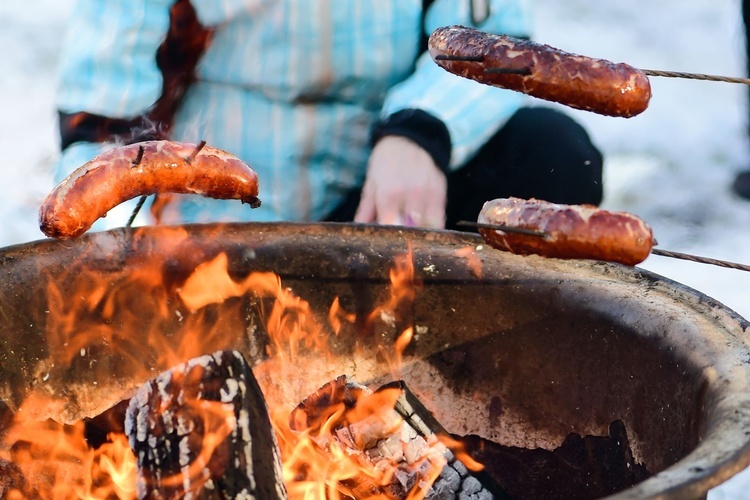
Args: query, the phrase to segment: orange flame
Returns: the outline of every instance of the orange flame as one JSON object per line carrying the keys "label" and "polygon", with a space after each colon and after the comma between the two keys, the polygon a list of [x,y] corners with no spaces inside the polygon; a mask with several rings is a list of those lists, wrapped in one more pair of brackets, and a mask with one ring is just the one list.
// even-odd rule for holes
{"label": "orange flame", "polygon": [[[266,347],[267,364],[279,383],[285,383],[286,368],[300,362],[301,352],[312,353],[322,364],[329,351],[327,330],[339,335],[344,324],[355,325],[356,315],[345,310],[336,298],[327,313],[327,325],[320,324],[307,302],[282,286],[280,278],[274,273],[255,272],[236,282],[228,273],[228,257],[223,253],[200,265],[177,289],[165,286],[159,269],[140,268],[106,283],[92,274],[70,275],[65,287],[50,286],[51,306],[47,328],[51,357],[50,371],[61,370],[87,356],[90,350],[105,349],[117,351],[121,363],[134,370],[163,370],[227,344],[228,327],[209,329],[197,326],[216,304],[249,296],[258,299],[269,341]],[[383,460],[375,466],[360,453],[365,446],[396,432],[401,422],[385,415],[392,409],[399,390],[384,390],[361,399],[353,409],[337,405],[329,410],[322,426],[313,434],[311,428],[297,433],[289,428],[289,408],[273,407],[269,408],[282,453],[284,478],[289,498],[391,498],[382,488],[392,481],[397,465]],[[61,400],[30,397],[16,414],[17,420],[4,438],[0,458],[16,463],[45,498],[135,498],[135,460],[123,434],[109,435],[109,441],[93,451],[85,441],[83,424],[79,421],[71,426],[33,420],[41,409],[61,404]],[[417,289],[411,252],[397,258],[390,273],[390,296],[370,313],[366,321],[392,321],[396,317],[412,319]],[[224,406],[200,401],[200,406],[212,428],[194,466],[199,469],[229,432]],[[413,324],[408,323],[392,345],[384,346],[382,354],[395,374],[404,362],[403,353],[413,338]],[[353,439],[354,448],[344,446],[334,437],[343,418],[351,428],[363,430]],[[442,468],[440,455],[428,450],[422,460],[433,464],[422,483],[432,484]],[[139,296],[151,294],[152,300],[133,306],[122,297],[132,297],[134,288]],[[187,309],[185,317],[168,305],[174,293]],[[159,354],[150,369],[144,367],[143,352]],[[424,489],[415,487],[407,497],[422,498]],[[142,323],[155,325],[152,330],[135,335]],[[176,330],[197,334],[171,335]],[[288,373],[298,377],[300,367]],[[73,296],[66,290],[75,289]]]}
{"label": "orange flame", "polygon": [[371,321],[384,314],[392,316],[396,312],[406,309],[410,309],[414,303],[417,290],[417,285],[415,281],[413,259],[410,247],[406,254],[398,256],[394,259],[394,264],[389,273],[391,285],[390,292],[390,298],[387,303],[379,307],[374,308],[370,316]]}
{"label": "orange flame", "polygon": [[333,331],[337,336],[341,330],[343,323],[354,323],[356,319],[356,315],[351,313],[347,313],[340,304],[338,296],[336,297],[329,310],[328,319]]}
{"label": "orange flame", "polygon": [[[109,441],[94,450],[89,447],[84,436],[85,425],[82,420],[72,425],[63,425],[50,420],[42,422],[24,420],[24,406],[18,410],[17,416],[4,438],[4,443],[12,443],[0,457],[13,462],[19,466],[27,480],[34,483],[34,487],[41,498],[66,498],[93,499],[112,497],[123,499],[135,498],[135,458],[123,434],[109,434]],[[26,401],[25,406],[44,404],[41,399]]]}

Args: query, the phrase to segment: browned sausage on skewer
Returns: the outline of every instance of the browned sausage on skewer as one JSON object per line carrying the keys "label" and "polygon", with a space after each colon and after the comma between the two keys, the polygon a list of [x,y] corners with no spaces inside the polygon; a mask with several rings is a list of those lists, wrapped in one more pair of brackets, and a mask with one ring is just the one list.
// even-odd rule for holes
{"label": "browned sausage on skewer", "polygon": [[568,53],[547,45],[503,35],[495,35],[462,26],[451,26],[436,29],[429,38],[429,52],[437,64],[451,73],[483,83],[525,93],[542,99],[609,116],[632,117],[642,112],[647,108],[651,95],[650,81],[643,71],[625,64]]}
{"label": "browned sausage on skewer", "polygon": [[254,208],[260,205],[258,198],[258,178],[256,172],[248,165],[230,153],[208,146],[166,141],[149,141],[115,148],[103,153],[77,169],[64,180],[47,196],[40,209],[39,222],[42,232],[48,236],[61,239],[77,237],[89,229],[95,221],[119,204],[142,195],[165,193],[192,193],[218,199],[238,199]]}
{"label": "browned sausage on skewer", "polygon": [[478,230],[491,247],[522,255],[535,254],[547,257],[570,259],[593,259],[634,265],[646,260],[654,243],[652,229],[641,219],[631,213],[607,211],[591,205],[570,205],[556,204],[536,199],[502,198],[486,202],[477,218],[479,223],[513,227],[544,233],[543,237],[483,228]]}

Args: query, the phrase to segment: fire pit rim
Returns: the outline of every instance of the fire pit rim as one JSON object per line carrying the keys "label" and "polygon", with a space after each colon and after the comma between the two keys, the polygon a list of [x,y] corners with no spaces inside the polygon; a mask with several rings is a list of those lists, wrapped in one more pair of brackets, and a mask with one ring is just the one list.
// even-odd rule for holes
{"label": "fire pit rim", "polygon": [[[542,267],[552,273],[583,272],[606,281],[625,281],[627,286],[643,287],[654,293],[676,294],[681,302],[696,314],[708,316],[720,327],[726,342],[726,351],[734,361],[729,360],[737,393],[716,403],[720,416],[733,415],[731,421],[721,418],[713,418],[708,421],[704,438],[695,449],[676,463],[636,486],[609,497],[613,499],[671,497],[679,498],[703,496],[711,488],[723,482],[750,464],[750,443],[747,438],[750,427],[750,353],[746,336],[750,322],[720,302],[701,292],[678,282],[641,268],[593,261],[569,261],[515,256],[498,252],[498,258],[507,259],[517,266]],[[437,245],[450,245],[480,248],[487,246],[479,235],[452,231],[342,223],[252,223],[196,224],[180,226],[164,226],[122,229],[90,233],[77,240],[59,241],[45,239],[11,246],[0,249],[0,267],[23,262],[25,256],[40,253],[55,253],[60,246],[66,248],[94,246],[116,250],[135,240],[147,241],[175,228],[183,229],[192,236],[209,235],[219,231],[260,234],[274,232],[303,233],[324,238],[335,237],[345,239],[349,237],[390,238],[399,240],[405,244],[410,240],[427,242]],[[709,379],[708,384],[710,391],[718,381]]]}

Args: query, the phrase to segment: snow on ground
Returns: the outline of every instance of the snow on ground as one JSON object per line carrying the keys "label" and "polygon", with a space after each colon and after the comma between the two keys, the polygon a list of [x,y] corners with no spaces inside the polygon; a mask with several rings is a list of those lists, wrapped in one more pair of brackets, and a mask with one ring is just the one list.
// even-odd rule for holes
{"label": "snow on ground", "polygon": [[64,25],[69,9],[66,2],[51,0],[31,0],[22,2],[0,1],[0,84],[0,101],[3,112],[0,119],[0,171],[4,174],[0,183],[4,191],[0,199],[0,246],[43,238],[36,221],[39,203],[52,187],[51,175],[47,169],[57,155],[56,114],[54,107],[54,77]]}
{"label": "snow on ground", "polygon": [[[653,96],[648,109],[639,116],[629,119],[608,118],[590,113],[567,110],[585,124],[595,142],[605,152],[605,208],[629,211],[640,215],[652,226],[660,248],[703,256],[750,264],[750,203],[735,196],[729,188],[736,172],[750,166],[748,154],[747,120],[750,113],[747,102],[748,89],[744,85],[651,77]],[[643,69],[678,71],[731,76],[745,76],[744,36],[740,2],[736,0],[713,0],[598,2],[587,0],[536,0],[536,39],[565,50],[630,64]],[[750,273],[651,255],[641,266],[699,290],[717,299],[746,318],[750,318]],[[750,498],[750,468],[709,493],[709,500]]]}
{"label": "snow on ground", "polygon": [[[747,88],[740,85],[653,77],[653,95],[649,109],[633,119],[612,118],[566,109],[583,123],[605,155],[605,208],[630,211],[644,217],[653,227],[661,248],[750,264],[750,203],[738,199],[728,190],[735,172],[750,165],[747,134]],[[535,0],[536,16],[535,39],[569,51],[630,64],[642,68],[745,77],[743,32],[739,0],[631,0],[627,2],[597,2],[590,0]],[[3,113],[0,123],[0,168],[3,173],[3,195],[0,199],[0,247],[42,238],[36,223],[37,206],[52,186],[48,168],[57,156],[56,119],[53,102],[55,69],[69,3],[56,0],[27,0],[23,2],[0,1],[0,97]],[[641,266],[706,293],[750,319],[750,273],[652,256]],[[750,493],[750,470],[710,492],[711,500],[747,498]]]}
{"label": "snow on ground", "polygon": [[[749,112],[746,104],[747,88],[743,85],[651,77],[653,96],[648,109],[641,115],[625,120],[568,110],[586,125],[596,143],[605,153],[605,207],[630,211],[642,216],[652,225],[660,248],[750,264],[750,204],[734,196],[729,189],[735,173],[744,167],[749,168],[746,127]],[[713,0],[608,2],[536,0],[537,24],[536,37],[546,43],[570,51],[627,63],[640,68],[744,77],[744,36],[739,1]],[[750,273],[652,256],[642,266],[707,293],[746,317],[750,317]]]}

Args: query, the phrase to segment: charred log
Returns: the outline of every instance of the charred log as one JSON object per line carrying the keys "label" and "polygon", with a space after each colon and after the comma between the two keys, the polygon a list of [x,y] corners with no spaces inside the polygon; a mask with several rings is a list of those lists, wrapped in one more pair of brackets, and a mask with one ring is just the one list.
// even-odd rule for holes
{"label": "charred log", "polygon": [[14,419],[14,413],[4,401],[0,400],[0,437],[2,437],[11,425]]}
{"label": "charred log", "polygon": [[125,434],[124,425],[126,413],[131,400],[127,399],[119,402],[104,412],[92,418],[84,418],[84,437],[89,446],[93,449],[97,449],[105,443],[110,442],[109,437],[112,434]]}
{"label": "charred log", "polygon": [[139,498],[239,498],[281,499],[287,497],[282,478],[280,454],[261,390],[241,354],[236,351],[220,351],[211,355],[202,356],[165,372],[142,386],[130,403],[125,420],[125,431],[137,459],[137,493]]}

